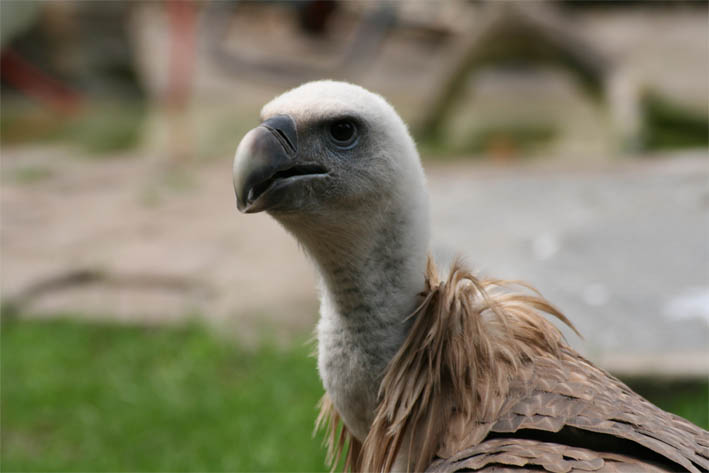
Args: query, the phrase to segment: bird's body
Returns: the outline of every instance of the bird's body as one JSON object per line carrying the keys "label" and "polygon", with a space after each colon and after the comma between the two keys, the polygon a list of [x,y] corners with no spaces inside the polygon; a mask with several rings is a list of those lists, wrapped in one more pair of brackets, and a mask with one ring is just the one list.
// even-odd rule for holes
{"label": "bird's body", "polygon": [[326,391],[321,419],[330,417],[335,451],[344,447],[335,435],[337,422],[343,421],[342,440],[350,440],[349,465],[367,470],[430,469],[441,472],[498,467],[545,469],[549,471],[610,471],[622,467],[709,470],[709,434],[690,423],[658,409],[573,351],[563,340],[558,330],[538,313],[542,310],[569,322],[539,295],[510,292],[502,281],[481,281],[457,266],[446,281],[440,281],[428,259],[428,207],[425,180],[416,148],[403,122],[384,99],[355,85],[325,81],[305,84],[274,99],[262,109],[262,125],[249,132],[240,145],[234,162],[234,181],[239,209],[246,212],[266,210],[294,236],[317,267],[321,282],[321,317],[317,327],[319,371]]}

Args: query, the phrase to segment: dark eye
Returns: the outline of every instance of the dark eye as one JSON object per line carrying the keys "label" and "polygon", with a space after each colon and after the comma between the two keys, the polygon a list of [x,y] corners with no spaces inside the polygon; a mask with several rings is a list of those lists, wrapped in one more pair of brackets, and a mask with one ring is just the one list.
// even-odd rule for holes
{"label": "dark eye", "polygon": [[339,120],[332,123],[329,129],[330,135],[336,145],[340,147],[348,147],[353,145],[357,138],[357,129],[354,123],[350,120]]}

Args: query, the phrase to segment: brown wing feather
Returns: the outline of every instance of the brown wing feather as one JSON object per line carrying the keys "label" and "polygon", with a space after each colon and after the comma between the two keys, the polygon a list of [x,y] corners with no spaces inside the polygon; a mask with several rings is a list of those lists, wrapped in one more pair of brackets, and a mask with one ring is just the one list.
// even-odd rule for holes
{"label": "brown wing feather", "polygon": [[691,471],[709,468],[709,450],[703,445],[709,438],[709,434],[686,420],[661,410],[632,391],[624,384],[604,371],[597,368],[566,346],[557,360],[547,360],[533,365],[533,375],[522,382],[512,383],[511,392],[517,391],[523,394],[511,397],[518,399],[504,406],[498,420],[489,430],[494,433],[511,434],[525,429],[554,432],[571,427],[627,440],[643,447]]}
{"label": "brown wing feather", "polygon": [[[568,320],[537,293],[514,293],[504,281],[479,279],[455,264],[446,283],[440,283],[433,263],[429,261],[426,292],[422,296],[422,305],[411,315],[415,320],[409,336],[388,367],[380,387],[380,401],[371,430],[362,445],[353,440],[344,427],[337,436],[337,414],[325,398],[325,416],[331,419],[330,451],[341,453],[348,439],[353,446],[347,454],[349,467],[366,471],[389,471],[397,458],[407,459],[407,468],[421,471],[430,465],[433,471],[450,472],[460,468],[473,469],[527,468],[551,471],[650,471],[668,462],[693,472],[709,468],[709,433],[678,417],[660,410],[569,348],[558,330],[539,313],[548,312],[573,328]],[[573,432],[616,442],[620,447],[596,452],[581,445],[567,444]],[[431,464],[435,457],[443,459]]]}
{"label": "brown wing feather", "polygon": [[608,452],[599,452],[561,444],[525,439],[498,439],[488,440],[457,455],[455,460],[439,460],[433,463],[427,471],[434,473],[447,473],[463,470],[470,470],[488,472],[499,472],[506,471],[518,473],[522,471],[544,471],[554,473],[585,472],[596,472],[600,473],[621,472],[653,473],[666,471],[659,465],[624,455]]}

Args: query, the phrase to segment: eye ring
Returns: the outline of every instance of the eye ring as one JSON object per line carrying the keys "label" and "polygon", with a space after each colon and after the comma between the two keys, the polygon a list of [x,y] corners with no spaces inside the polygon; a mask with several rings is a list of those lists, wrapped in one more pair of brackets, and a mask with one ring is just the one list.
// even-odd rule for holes
{"label": "eye ring", "polygon": [[328,129],[331,141],[338,147],[342,149],[349,149],[355,146],[358,140],[358,130],[356,125],[351,119],[339,119],[330,123]]}

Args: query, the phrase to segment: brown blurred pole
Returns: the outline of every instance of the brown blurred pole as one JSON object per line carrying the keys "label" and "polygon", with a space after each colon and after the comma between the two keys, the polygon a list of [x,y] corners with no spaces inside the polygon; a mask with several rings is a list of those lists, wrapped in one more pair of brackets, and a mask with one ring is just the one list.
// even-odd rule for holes
{"label": "brown blurred pole", "polygon": [[192,0],[172,0],[165,3],[169,25],[170,48],[169,65],[169,74],[165,102],[168,114],[169,152],[176,159],[180,161],[187,159],[191,153],[191,128],[188,121],[188,110],[194,73],[195,51],[196,7]]}

